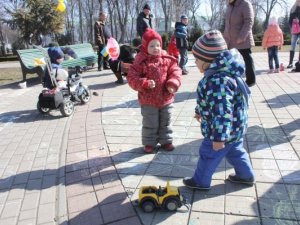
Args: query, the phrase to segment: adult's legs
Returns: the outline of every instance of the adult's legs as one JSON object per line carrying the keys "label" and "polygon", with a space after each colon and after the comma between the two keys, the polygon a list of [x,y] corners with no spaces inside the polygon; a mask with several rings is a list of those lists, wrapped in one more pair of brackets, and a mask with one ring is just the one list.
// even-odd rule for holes
{"label": "adult's legs", "polygon": [[246,82],[249,87],[254,86],[256,82],[256,78],[254,62],[251,54],[252,52],[250,48],[248,49],[238,49],[238,50],[241,54],[243,57],[245,63],[246,69]]}
{"label": "adult's legs", "polygon": [[101,52],[105,46],[103,45],[98,45],[98,71],[101,71],[103,68],[103,58],[104,58],[102,54],[101,53]]}
{"label": "adult's legs", "polygon": [[142,105],[141,108],[141,113],[143,117],[142,122],[142,144],[145,146],[151,146],[155,147],[157,145],[158,139],[159,119],[159,109],[152,106],[146,105]]}
{"label": "adult's legs", "polygon": [[183,73],[183,74],[187,74],[189,72],[186,70],[186,66],[188,59],[187,49],[185,48],[179,48],[180,57],[179,66],[182,69]]}
{"label": "adult's legs", "polygon": [[299,35],[295,34],[292,34],[291,37],[291,46],[289,59],[289,63],[287,67],[288,68],[292,68],[293,66],[293,62],[295,51],[295,47],[296,49],[297,42],[299,38]]}

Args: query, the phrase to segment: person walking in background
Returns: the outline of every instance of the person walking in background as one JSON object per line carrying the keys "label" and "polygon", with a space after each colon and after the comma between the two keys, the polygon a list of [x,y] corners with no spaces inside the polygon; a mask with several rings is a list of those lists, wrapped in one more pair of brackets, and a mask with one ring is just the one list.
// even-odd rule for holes
{"label": "person walking in background", "polygon": [[158,143],[160,143],[162,148],[167,151],[171,151],[174,149],[171,124],[171,114],[173,106],[175,91],[176,93],[181,83],[181,70],[178,66],[175,58],[167,54],[162,48],[162,40],[160,35],[152,29],[147,28],[143,36],[141,50],[137,55],[132,66],[130,68],[127,76],[127,80],[130,87],[138,92],[138,99],[141,106],[141,113],[143,117],[142,126],[142,143],[144,146],[144,153],[152,153],[155,149]]}
{"label": "person walking in background", "polygon": [[228,0],[228,4],[225,16],[225,24],[224,39],[225,39],[229,49],[234,48],[238,49],[242,56],[245,62],[246,70],[245,75],[246,73],[246,82],[249,87],[255,85],[256,81],[256,77],[254,63],[253,61],[251,47],[255,45],[253,36],[252,32],[252,28],[254,21],[254,17],[253,8],[249,0]]}
{"label": "person walking in background", "polygon": [[[278,49],[280,50],[283,45],[284,41],[283,40],[283,33],[278,24],[277,19],[278,18],[272,17],[269,22],[268,28],[267,29],[264,34],[262,42],[263,49],[267,49],[268,53],[269,71],[268,73],[279,73],[279,64],[278,53]],[[274,59],[275,65],[275,69],[274,71],[273,61]]]}
{"label": "person walking in background", "polygon": [[235,174],[229,175],[228,180],[235,183],[239,183],[251,185],[254,183],[254,175],[252,166],[247,152],[243,146],[243,136],[246,132],[248,120],[248,100],[250,93],[248,86],[241,77],[244,72],[245,68],[242,60],[238,60],[240,55],[237,50],[233,49],[229,51],[221,33],[216,30],[212,30],[200,37],[193,45],[192,50],[194,56],[196,60],[196,65],[201,73],[205,75],[199,82],[197,89],[197,105],[195,109],[195,117],[201,124],[201,129],[204,139],[199,150],[199,160],[195,171],[193,177],[185,177],[182,182],[188,187],[201,190],[209,190],[211,185],[212,176],[220,162],[225,157],[235,170]]}
{"label": "person walking in background", "polygon": [[295,53],[295,49],[300,36],[300,23],[299,25],[300,17],[300,0],[296,0],[290,11],[289,22],[289,23],[291,30],[291,47],[289,59],[289,63],[287,67],[288,68],[292,68],[293,66],[293,61]]}
{"label": "person walking in background", "polygon": [[151,12],[150,6],[147,4],[145,4],[143,8],[143,12],[140,13],[137,18],[136,24],[136,28],[138,35],[142,38],[143,35],[147,27],[148,28],[153,28],[152,25],[152,21],[153,15],[149,12]]}
{"label": "person walking in background", "polygon": [[111,36],[109,30],[106,26],[106,24],[107,14],[104,12],[100,12],[99,16],[99,20],[95,22],[94,26],[95,42],[95,43],[98,47],[98,71],[100,71],[104,68],[105,69],[110,69],[108,62],[108,56],[104,57],[101,53],[101,52],[105,47],[107,43],[107,41]]}
{"label": "person walking in background", "polygon": [[180,56],[180,58],[179,65],[182,70],[182,74],[184,75],[188,74],[188,72],[186,68],[186,65],[188,61],[188,37],[188,31],[187,27],[188,23],[188,18],[186,15],[182,15],[180,19],[182,20],[180,22],[176,22],[175,27],[176,45],[179,50]]}

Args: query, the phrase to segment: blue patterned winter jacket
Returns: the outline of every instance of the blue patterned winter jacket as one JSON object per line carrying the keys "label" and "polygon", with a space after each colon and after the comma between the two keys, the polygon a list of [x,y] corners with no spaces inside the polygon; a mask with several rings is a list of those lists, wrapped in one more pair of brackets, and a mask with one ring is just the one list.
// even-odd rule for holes
{"label": "blue patterned winter jacket", "polygon": [[[231,143],[238,141],[242,138],[246,131],[248,120],[248,98],[242,90],[243,89],[249,90],[240,76],[245,72],[244,64],[240,63],[237,59],[233,51],[224,51],[213,62],[205,73],[203,78],[200,81],[197,88],[197,105],[195,109],[195,113],[200,114],[202,118],[201,125],[201,130],[204,137],[208,138],[212,141]],[[240,83],[242,83],[242,89]]]}

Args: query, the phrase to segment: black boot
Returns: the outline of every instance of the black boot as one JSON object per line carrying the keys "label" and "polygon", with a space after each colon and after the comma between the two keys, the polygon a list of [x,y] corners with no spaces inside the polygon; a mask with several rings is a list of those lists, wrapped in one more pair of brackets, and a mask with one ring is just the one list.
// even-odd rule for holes
{"label": "black boot", "polygon": [[121,72],[115,72],[115,75],[117,79],[118,80],[114,82],[117,84],[123,84],[124,82]]}
{"label": "black boot", "polygon": [[288,64],[287,68],[292,68],[293,66],[293,62],[295,51],[290,51],[289,66]]}

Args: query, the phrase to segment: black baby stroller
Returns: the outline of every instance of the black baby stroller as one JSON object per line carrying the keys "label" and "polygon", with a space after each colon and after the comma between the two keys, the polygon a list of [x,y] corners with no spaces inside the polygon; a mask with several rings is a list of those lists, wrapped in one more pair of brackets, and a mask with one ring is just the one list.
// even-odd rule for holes
{"label": "black baby stroller", "polygon": [[41,47],[42,46],[33,45],[33,47],[38,49],[43,53],[45,60],[47,70],[48,70],[51,81],[54,88],[50,89],[43,89],[38,98],[37,107],[38,111],[44,114],[51,112],[49,111],[55,109],[59,109],[62,115],[65,116],[69,116],[73,114],[74,110],[74,104],[71,100],[71,96],[70,89],[69,87],[61,89],[58,85],[56,78],[58,70],[55,70],[52,68],[51,61],[48,54],[46,50]]}
{"label": "black baby stroller", "polygon": [[137,52],[137,50],[128,45],[121,45],[120,48],[120,54],[117,60],[115,60],[109,59],[109,64],[111,69],[114,73],[117,79],[116,84],[122,84],[124,83],[123,76],[126,76],[128,72],[128,70],[131,64],[133,64],[135,56]]}

